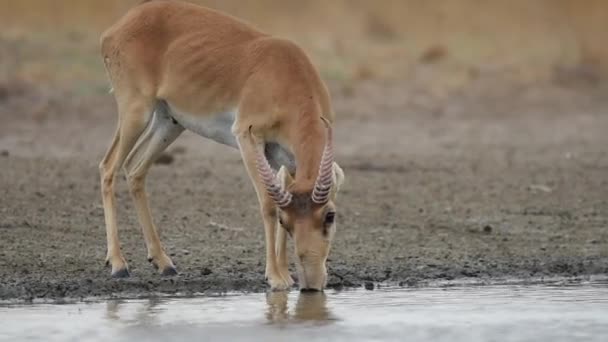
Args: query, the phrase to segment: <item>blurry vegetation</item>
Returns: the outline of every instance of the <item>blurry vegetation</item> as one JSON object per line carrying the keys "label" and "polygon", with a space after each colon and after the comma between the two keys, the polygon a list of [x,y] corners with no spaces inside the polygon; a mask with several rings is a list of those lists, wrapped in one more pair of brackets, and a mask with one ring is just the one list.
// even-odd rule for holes
{"label": "blurry vegetation", "polygon": [[[598,0],[492,0],[305,0],[206,0],[197,2],[235,15],[268,32],[295,40],[306,49],[327,79],[349,85],[353,82],[372,79],[401,80],[453,87],[460,87],[483,75],[521,81],[556,80],[563,83],[571,79],[594,83],[608,74],[608,47],[604,37],[608,27],[608,1]],[[140,0],[0,0],[0,84],[13,80],[50,84],[73,83],[79,91],[105,91],[106,80],[98,54],[98,39],[100,32]]]}

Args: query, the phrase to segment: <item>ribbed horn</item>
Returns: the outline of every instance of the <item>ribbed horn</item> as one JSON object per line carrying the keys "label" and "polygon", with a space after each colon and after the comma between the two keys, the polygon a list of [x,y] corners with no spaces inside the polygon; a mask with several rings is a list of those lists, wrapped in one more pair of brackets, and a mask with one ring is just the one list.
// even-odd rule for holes
{"label": "ribbed horn", "polygon": [[313,202],[319,204],[323,204],[327,203],[329,199],[329,195],[333,180],[333,173],[332,175],[333,167],[333,134],[332,129],[328,122],[325,119],[323,120],[327,126],[327,138],[320,165],[318,177],[315,183],[315,186],[313,190],[312,197]]}
{"label": "ribbed horn", "polygon": [[252,135],[251,137],[256,147],[256,166],[257,170],[269,196],[270,196],[278,207],[283,208],[289,206],[293,197],[291,193],[282,189],[279,183],[277,182],[275,173],[269,164],[264,154],[263,149],[259,144],[255,143],[255,140]]}

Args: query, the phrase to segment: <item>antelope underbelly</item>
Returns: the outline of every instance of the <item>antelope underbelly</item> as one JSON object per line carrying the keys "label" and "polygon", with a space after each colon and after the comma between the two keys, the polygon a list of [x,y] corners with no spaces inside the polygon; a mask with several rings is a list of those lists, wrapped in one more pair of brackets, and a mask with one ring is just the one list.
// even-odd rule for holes
{"label": "antelope underbelly", "polygon": [[[226,111],[203,116],[201,115],[196,115],[182,111],[167,103],[162,104],[166,106],[169,113],[176,121],[186,129],[207,138],[222,144],[237,148],[238,146],[236,139],[232,132],[232,127],[237,115],[237,110]],[[291,173],[295,173],[296,164],[293,154],[286,148],[275,142],[266,142],[265,147],[265,155],[273,169],[278,170],[282,165],[286,166]]]}
{"label": "antelope underbelly", "polygon": [[238,148],[237,142],[232,132],[232,126],[236,117],[236,110],[230,110],[217,113],[202,115],[196,115],[181,111],[173,106],[167,104],[168,109],[172,117],[185,128],[197,134],[222,144],[237,148]]}

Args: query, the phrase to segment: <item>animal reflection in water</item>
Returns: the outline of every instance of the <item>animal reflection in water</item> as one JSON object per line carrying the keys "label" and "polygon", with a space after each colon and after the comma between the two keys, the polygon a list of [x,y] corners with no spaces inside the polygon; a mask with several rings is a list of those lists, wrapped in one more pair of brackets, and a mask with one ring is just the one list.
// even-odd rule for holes
{"label": "animal reflection in water", "polygon": [[331,313],[327,306],[327,299],[325,293],[321,292],[302,292],[298,298],[293,312],[290,312],[288,304],[288,296],[286,292],[282,291],[278,292],[271,292],[267,293],[267,309],[266,318],[272,323],[301,322],[309,322],[313,321],[319,323],[328,324],[336,320]]}
{"label": "animal reflection in water", "polygon": [[141,302],[133,316],[128,319],[121,317],[121,309],[126,306],[133,307],[135,304],[125,300],[108,300],[106,307],[106,319],[111,320],[129,323],[134,323],[145,326],[154,325],[158,323],[156,319],[159,311],[159,305],[165,301],[160,298],[152,298]]}
{"label": "animal reflection in water", "polygon": [[[265,315],[268,323],[282,325],[290,323],[299,323],[310,322],[316,324],[330,324],[338,320],[332,314],[327,305],[327,298],[325,292],[304,292],[299,294],[296,303],[290,307],[288,292],[282,291],[275,291],[266,293],[266,302],[265,311],[260,313]],[[169,309],[163,304],[168,304],[171,300],[159,298],[152,298],[139,303],[123,300],[112,300],[107,302],[106,309],[106,319],[135,325],[146,326],[160,325],[160,317],[158,316]],[[205,305],[201,303],[200,310],[205,310]],[[213,307],[217,310],[217,305]]]}

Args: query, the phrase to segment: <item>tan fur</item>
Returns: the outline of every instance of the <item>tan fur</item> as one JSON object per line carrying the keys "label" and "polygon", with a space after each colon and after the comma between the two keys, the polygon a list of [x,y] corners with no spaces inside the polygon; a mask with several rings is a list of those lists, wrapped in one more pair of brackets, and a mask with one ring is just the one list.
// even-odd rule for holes
{"label": "tan fur", "polygon": [[[334,116],[327,89],[317,71],[303,51],[291,41],[272,37],[233,17],[200,6],[178,1],[146,1],[132,9],[101,36],[101,50],[117,103],[119,115],[117,131],[108,151],[100,164],[102,191],[108,241],[108,261],[115,276],[128,275],[127,265],[119,246],[113,185],[116,172],[124,166],[146,242],[149,260],[166,275],[175,273],[173,263],[164,251],[151,217],[144,185],[147,170],[160,153],[185,130],[173,119],[175,126],[168,125],[170,118],[157,109],[160,100],[203,120],[219,113],[236,109],[238,113],[232,129],[247,170],[256,189],[266,232],[267,258],[266,274],[273,289],[291,287],[292,281],[287,270],[284,235],[279,228],[279,241],[276,240],[277,222],[277,209],[266,193],[255,168],[256,147],[249,138],[252,133],[258,142],[275,141],[293,153],[297,166],[295,178],[288,187],[296,194],[310,194],[316,180],[327,133],[321,116],[333,123]],[[317,217],[306,229],[313,230],[319,225]],[[325,210],[325,206],[310,214],[311,218]],[[328,206],[334,206],[335,190]],[[303,232],[299,240],[306,240]]]}

